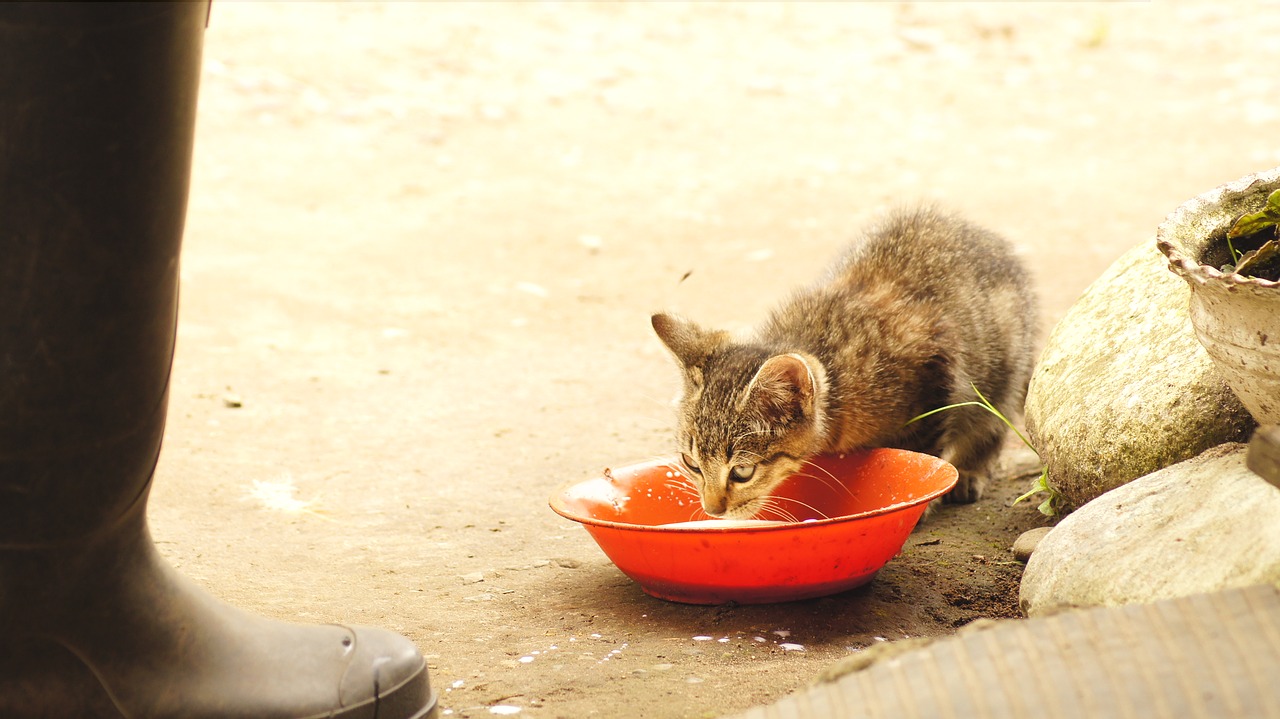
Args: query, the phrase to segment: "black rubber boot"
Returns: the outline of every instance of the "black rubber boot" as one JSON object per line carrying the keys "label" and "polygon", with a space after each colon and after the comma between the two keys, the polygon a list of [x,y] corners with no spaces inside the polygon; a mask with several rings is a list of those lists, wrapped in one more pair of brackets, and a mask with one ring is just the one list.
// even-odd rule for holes
{"label": "black rubber boot", "polygon": [[403,719],[435,716],[435,701],[423,658],[407,639],[381,629],[332,625],[305,627],[259,618],[225,605],[173,571],[156,553],[148,532],[144,508],[162,437],[176,320],[179,253],[186,206],[202,40],[208,7],[205,3],[112,4],[4,3],[0,5],[0,716],[187,717]]}

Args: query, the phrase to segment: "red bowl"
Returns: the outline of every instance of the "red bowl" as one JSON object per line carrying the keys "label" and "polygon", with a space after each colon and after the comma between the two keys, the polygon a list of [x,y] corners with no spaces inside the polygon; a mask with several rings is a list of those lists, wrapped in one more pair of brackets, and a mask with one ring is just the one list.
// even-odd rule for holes
{"label": "red bowl", "polygon": [[[780,507],[792,515],[787,521],[718,527],[711,523],[684,527],[664,525],[712,519],[701,510],[693,482],[681,472],[676,458],[646,462],[606,471],[604,476],[567,485],[550,498],[553,511],[583,525],[615,565],[654,597],[693,604],[766,603],[817,597],[848,590],[868,582],[899,551],[931,500],[944,494],[957,482],[957,469],[936,457],[902,450],[878,449],[841,456],[821,456],[811,461],[805,472],[792,477],[773,493]],[[766,513],[757,519],[782,520]]]}

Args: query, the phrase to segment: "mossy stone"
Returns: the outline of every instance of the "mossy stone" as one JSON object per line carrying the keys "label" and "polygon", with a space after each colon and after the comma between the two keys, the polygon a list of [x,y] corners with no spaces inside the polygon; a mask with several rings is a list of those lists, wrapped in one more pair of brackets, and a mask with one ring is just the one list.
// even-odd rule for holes
{"label": "mossy stone", "polygon": [[1062,495],[1062,508],[1068,511],[1134,479],[1195,456],[1214,445],[1247,439],[1256,423],[1222,379],[1195,336],[1188,314],[1189,288],[1167,268],[1166,260],[1150,240],[1126,252],[1088,288],[1052,331],[1032,379],[1025,408],[1029,435],[1048,467],[1050,485]]}

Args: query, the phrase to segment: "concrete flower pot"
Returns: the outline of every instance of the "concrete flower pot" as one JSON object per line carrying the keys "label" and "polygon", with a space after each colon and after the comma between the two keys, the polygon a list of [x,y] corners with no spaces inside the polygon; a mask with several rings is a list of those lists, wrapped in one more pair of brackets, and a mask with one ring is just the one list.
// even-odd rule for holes
{"label": "concrete flower pot", "polygon": [[1240,215],[1262,209],[1270,193],[1280,188],[1280,167],[1233,181],[1183,203],[1157,229],[1157,246],[1168,259],[1170,269],[1188,283],[1191,289],[1189,314],[1197,336],[1224,379],[1259,424],[1280,423],[1280,282],[1228,273],[1218,269],[1234,261],[1226,242],[1226,233]]}

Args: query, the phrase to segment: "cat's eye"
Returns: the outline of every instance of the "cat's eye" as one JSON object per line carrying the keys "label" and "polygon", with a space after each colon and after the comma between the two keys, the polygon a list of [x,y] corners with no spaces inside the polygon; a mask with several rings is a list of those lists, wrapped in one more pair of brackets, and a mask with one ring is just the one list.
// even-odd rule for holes
{"label": "cat's eye", "polygon": [[683,453],[681,455],[682,461],[686,468],[687,468],[694,473],[701,474],[701,468],[690,455]]}
{"label": "cat's eye", "polygon": [[730,475],[733,481],[741,483],[749,481],[753,477],[755,470],[755,465],[751,464],[743,464],[741,465],[735,465],[732,469]]}

